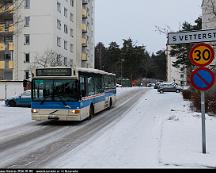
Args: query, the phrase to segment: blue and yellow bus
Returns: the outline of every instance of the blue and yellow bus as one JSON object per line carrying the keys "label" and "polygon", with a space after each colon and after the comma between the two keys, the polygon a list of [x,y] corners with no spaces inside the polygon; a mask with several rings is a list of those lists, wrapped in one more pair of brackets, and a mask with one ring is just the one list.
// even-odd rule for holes
{"label": "blue and yellow bus", "polygon": [[96,114],[106,109],[110,108],[115,104],[116,100],[116,78],[115,74],[108,73],[97,69],[81,68],[74,70],[70,68],[45,68],[43,69],[36,69],[35,76],[32,81],[32,119],[39,121],[51,120],[68,121],[81,121],[88,118],[92,118]]}

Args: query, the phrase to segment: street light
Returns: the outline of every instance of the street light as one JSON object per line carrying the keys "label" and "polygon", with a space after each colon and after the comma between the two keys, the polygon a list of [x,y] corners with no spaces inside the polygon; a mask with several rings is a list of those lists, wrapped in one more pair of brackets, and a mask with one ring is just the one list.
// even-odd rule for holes
{"label": "street light", "polygon": [[126,59],[121,59],[121,85],[122,87],[123,74],[123,63],[125,60]]}

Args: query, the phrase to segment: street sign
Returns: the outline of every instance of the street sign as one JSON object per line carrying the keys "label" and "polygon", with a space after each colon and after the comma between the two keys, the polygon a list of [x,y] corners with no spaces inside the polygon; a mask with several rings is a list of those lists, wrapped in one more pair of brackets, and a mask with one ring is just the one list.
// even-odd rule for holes
{"label": "street sign", "polygon": [[211,42],[212,42],[216,41],[216,29],[211,29],[209,30],[194,31],[190,32],[176,32],[168,33],[168,45],[180,44],[191,43]]}
{"label": "street sign", "polygon": [[214,54],[214,49],[209,45],[207,44],[202,43],[195,45],[191,50],[189,56],[190,56],[190,60],[193,65],[201,67],[204,67],[210,64],[211,64],[214,59],[215,53]]}
{"label": "street sign", "polygon": [[206,91],[208,90],[214,85],[215,81],[215,76],[214,74],[210,69],[206,68],[200,68],[196,69],[196,70],[192,72],[191,79],[192,84],[194,88],[200,91]]}

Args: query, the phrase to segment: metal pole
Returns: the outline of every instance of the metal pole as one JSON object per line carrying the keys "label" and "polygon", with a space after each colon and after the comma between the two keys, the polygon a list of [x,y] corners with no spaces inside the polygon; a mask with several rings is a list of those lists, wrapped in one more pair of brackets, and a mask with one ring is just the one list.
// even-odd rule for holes
{"label": "metal pole", "polygon": [[202,148],[203,154],[206,154],[206,129],[205,114],[205,92],[203,91],[201,91],[201,105],[202,119]]}
{"label": "metal pole", "polygon": [[7,98],[7,83],[5,83],[5,101]]}
{"label": "metal pole", "polygon": [[121,58],[121,87],[122,85],[122,81],[123,75],[122,72],[123,74],[122,66],[123,60]]}

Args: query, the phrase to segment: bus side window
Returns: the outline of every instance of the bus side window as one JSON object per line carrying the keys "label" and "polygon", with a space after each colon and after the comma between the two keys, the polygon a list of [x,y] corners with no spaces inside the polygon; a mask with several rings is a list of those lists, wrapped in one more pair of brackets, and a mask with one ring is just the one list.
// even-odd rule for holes
{"label": "bus side window", "polygon": [[80,87],[81,97],[86,97],[86,91],[85,78],[81,76],[80,79]]}

